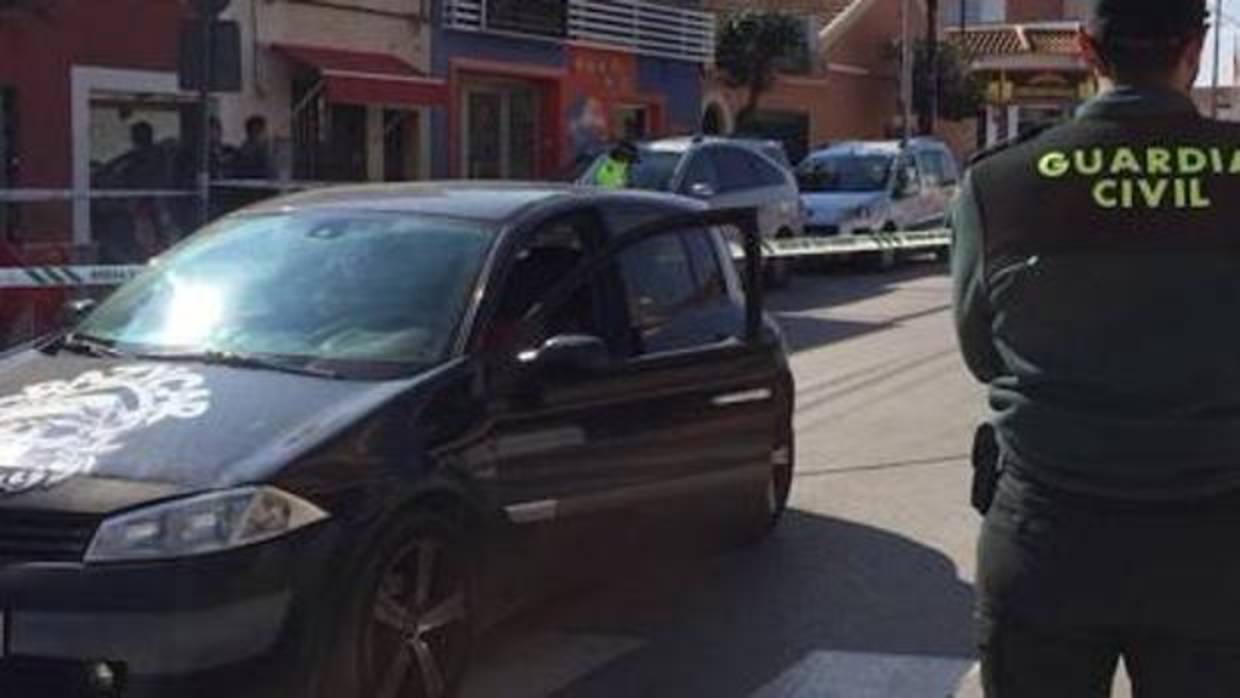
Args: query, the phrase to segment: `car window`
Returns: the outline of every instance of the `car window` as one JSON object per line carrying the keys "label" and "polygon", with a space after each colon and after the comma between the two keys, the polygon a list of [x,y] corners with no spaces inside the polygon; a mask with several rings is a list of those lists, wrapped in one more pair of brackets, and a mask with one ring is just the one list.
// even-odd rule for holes
{"label": "car window", "polygon": [[948,152],[940,152],[935,154],[939,162],[939,170],[941,174],[941,184],[945,186],[952,186],[958,183],[959,174],[953,158]]}
{"label": "car window", "polygon": [[719,178],[715,162],[708,150],[702,150],[691,155],[683,181],[682,192],[691,193],[695,185],[705,185],[715,192],[721,191]]}
{"label": "car window", "polygon": [[893,156],[885,154],[823,154],[807,158],[797,169],[796,174],[800,190],[808,193],[829,192],[875,192],[887,189],[893,166]]}
{"label": "car window", "polygon": [[916,156],[915,161],[922,176],[922,181],[926,186],[935,187],[940,186],[942,178],[942,174],[939,161],[934,153],[924,152]]}
{"label": "car window", "polygon": [[[601,223],[591,211],[569,213],[544,223],[525,240],[514,257],[502,284],[495,293],[492,312],[481,332],[481,347],[489,351],[510,349],[527,315],[545,301],[549,293],[581,266],[602,243]],[[598,279],[588,277],[569,298],[554,308],[534,335],[527,337],[533,347],[555,335],[570,334],[595,335],[614,345],[614,337],[602,320],[603,311]]]}
{"label": "car window", "polygon": [[687,349],[716,342],[727,336],[736,336],[743,331],[743,315],[726,294],[722,273],[715,253],[707,247],[710,243],[699,230],[659,235],[637,244],[621,253],[618,260],[629,312],[629,322],[635,356]]}
{"label": "car window", "polygon": [[719,178],[719,192],[724,193],[754,188],[761,185],[755,173],[751,162],[753,158],[743,151],[734,147],[717,147],[710,150]]}
{"label": "car window", "polygon": [[755,179],[763,186],[784,186],[787,182],[787,178],[784,172],[776,166],[769,163],[761,157],[751,155],[747,155],[746,158],[749,163]]}
{"label": "car window", "polygon": [[725,301],[728,293],[723,270],[718,252],[710,233],[697,229],[685,232],[684,238],[688,247],[699,297],[703,304],[711,304]]}

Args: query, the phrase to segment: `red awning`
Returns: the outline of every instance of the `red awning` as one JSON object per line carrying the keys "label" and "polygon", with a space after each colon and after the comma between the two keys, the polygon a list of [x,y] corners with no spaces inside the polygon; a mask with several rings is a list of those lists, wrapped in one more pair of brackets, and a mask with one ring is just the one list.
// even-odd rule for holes
{"label": "red awning", "polygon": [[402,106],[425,106],[447,103],[447,88],[444,80],[427,76],[399,58],[389,54],[353,51],[288,44],[273,44],[273,48],[293,60],[317,70],[323,78],[326,98],[330,102],[342,103]]}

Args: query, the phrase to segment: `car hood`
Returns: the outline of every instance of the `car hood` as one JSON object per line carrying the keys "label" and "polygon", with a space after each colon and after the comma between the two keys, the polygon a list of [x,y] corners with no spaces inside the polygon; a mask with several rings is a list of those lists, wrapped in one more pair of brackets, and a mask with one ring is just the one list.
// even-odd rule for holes
{"label": "car hood", "polygon": [[885,200],[885,192],[818,192],[816,193],[803,193],[801,197],[806,209],[806,221],[812,224],[836,224],[852,218],[852,212],[861,207],[875,207]]}
{"label": "car hood", "polygon": [[90,358],[64,353],[50,355],[32,349],[0,362],[0,507],[58,508],[101,512],[174,495],[265,480],[300,455],[347,428],[409,388],[417,379],[382,382],[345,381],[194,363]]}

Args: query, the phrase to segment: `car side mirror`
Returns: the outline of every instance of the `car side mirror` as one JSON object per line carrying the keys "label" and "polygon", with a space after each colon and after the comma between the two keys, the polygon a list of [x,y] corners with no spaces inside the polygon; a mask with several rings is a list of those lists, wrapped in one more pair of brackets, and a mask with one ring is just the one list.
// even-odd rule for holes
{"label": "car side mirror", "polygon": [[714,197],[716,192],[713,186],[706,182],[695,182],[690,185],[688,189],[689,195],[695,198],[706,200]]}
{"label": "car side mirror", "polygon": [[523,351],[517,357],[521,365],[543,372],[581,373],[596,373],[604,370],[611,365],[611,354],[606,344],[601,338],[590,335],[559,335],[546,340],[540,348]]}
{"label": "car side mirror", "polygon": [[77,324],[89,314],[98,305],[96,300],[88,298],[83,299],[69,300],[62,306],[60,316],[61,324],[66,327],[73,326]]}

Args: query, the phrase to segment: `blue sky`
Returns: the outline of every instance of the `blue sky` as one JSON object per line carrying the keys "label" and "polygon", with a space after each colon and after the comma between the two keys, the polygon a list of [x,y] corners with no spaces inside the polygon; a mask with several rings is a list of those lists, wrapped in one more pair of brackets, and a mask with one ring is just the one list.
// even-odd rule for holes
{"label": "blue sky", "polygon": [[[1240,49],[1237,43],[1240,39],[1240,0],[1224,0],[1223,18],[1221,39],[1220,82],[1224,85],[1236,85],[1233,57]],[[1207,41],[1202,70],[1198,80],[1199,84],[1208,85],[1212,81],[1214,42],[1213,30]],[[1208,0],[1212,14],[1215,0]],[[1212,22],[1217,26],[1218,22]]]}

